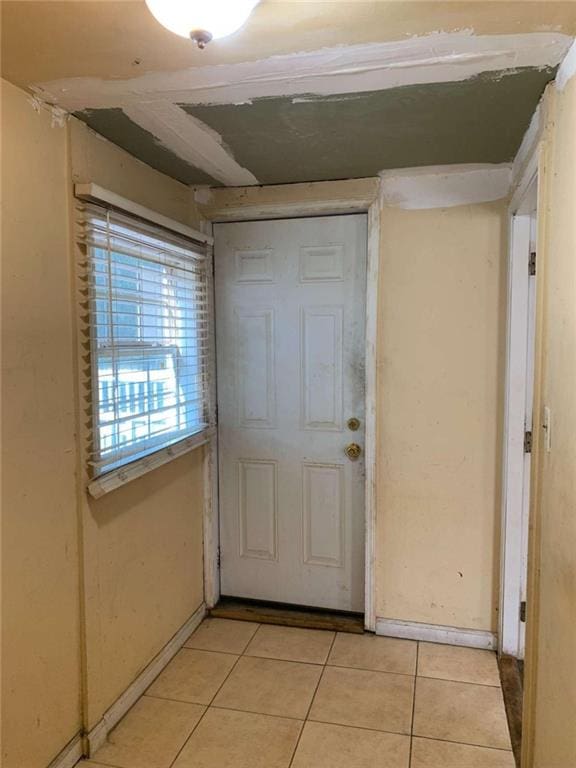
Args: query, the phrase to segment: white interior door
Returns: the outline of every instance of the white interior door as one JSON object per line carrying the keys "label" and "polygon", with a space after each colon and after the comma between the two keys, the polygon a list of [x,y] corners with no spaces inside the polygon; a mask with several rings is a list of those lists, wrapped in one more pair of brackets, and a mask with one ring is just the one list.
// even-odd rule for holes
{"label": "white interior door", "polygon": [[[221,592],[225,595],[360,612],[364,609],[364,390],[367,218],[364,214],[299,219],[215,224],[215,272],[218,387],[220,506]],[[354,443],[363,450],[358,460],[350,459],[345,449]],[[358,419],[358,429],[350,428],[349,419]]]}

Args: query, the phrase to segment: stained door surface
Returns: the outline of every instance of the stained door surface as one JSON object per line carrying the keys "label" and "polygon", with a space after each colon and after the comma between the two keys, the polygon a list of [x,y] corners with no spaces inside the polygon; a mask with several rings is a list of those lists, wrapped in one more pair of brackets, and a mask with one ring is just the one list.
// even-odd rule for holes
{"label": "stained door surface", "polygon": [[[366,215],[215,224],[215,273],[219,439],[221,593],[226,595],[362,612],[364,589],[364,391],[366,260]],[[354,442],[363,450],[357,461],[348,457],[345,449]],[[347,423],[356,418],[360,425],[354,432]]]}

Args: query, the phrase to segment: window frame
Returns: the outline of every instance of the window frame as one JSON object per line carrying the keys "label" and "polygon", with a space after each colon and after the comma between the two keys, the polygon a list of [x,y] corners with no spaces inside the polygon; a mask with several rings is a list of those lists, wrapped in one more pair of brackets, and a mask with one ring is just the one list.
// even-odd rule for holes
{"label": "window frame", "polygon": [[[215,437],[216,429],[214,330],[213,243],[213,238],[93,184],[76,184],[74,190],[75,197],[79,203],[92,203],[115,211],[176,235],[184,237],[205,248],[208,346],[206,353],[206,363],[208,371],[207,384],[205,392],[207,417],[207,426],[198,432],[134,458],[95,477],[89,471],[89,461],[93,448],[96,425],[92,411],[88,414],[90,426],[83,429],[83,465],[88,493],[94,498],[98,498],[120,486],[209,442]],[[86,281],[89,269],[89,257],[81,242],[79,228],[75,242],[79,253],[78,282],[80,305],[85,311],[81,312],[80,355],[86,355],[86,341],[91,344],[96,325],[92,322],[90,307],[86,305]],[[88,403],[92,398],[92,386],[97,380],[91,356],[87,366],[80,366],[81,386],[81,413],[86,411]]]}

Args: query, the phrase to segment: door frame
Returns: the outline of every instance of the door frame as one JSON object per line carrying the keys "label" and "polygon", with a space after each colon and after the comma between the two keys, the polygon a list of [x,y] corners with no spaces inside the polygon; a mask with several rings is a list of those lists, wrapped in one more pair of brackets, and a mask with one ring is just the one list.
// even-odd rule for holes
{"label": "door frame", "polygon": [[[377,329],[379,259],[380,255],[380,208],[378,179],[361,180],[364,188],[358,196],[334,198],[330,193],[331,182],[297,185],[260,187],[259,191],[264,198],[275,190],[288,190],[285,202],[255,201],[247,194],[246,201],[234,206],[213,207],[203,213],[210,234],[215,223],[312,217],[348,214],[368,214],[366,299],[365,390],[365,598],[364,626],[366,630],[374,632],[376,628],[375,580],[376,466]],[[204,569],[206,606],[213,607],[220,597],[219,568],[218,450],[216,433],[205,453],[205,482],[206,486],[204,510]],[[316,193],[312,200],[310,194],[313,189]]]}
{"label": "door frame", "polygon": [[[536,196],[536,214],[538,222],[538,180],[539,146],[537,143],[526,163],[508,207],[509,235],[506,374],[505,385],[505,408],[502,481],[502,508],[498,653],[518,657],[523,655],[523,634],[520,630],[520,609],[523,583],[527,580],[528,537],[531,484],[530,469],[525,459],[524,440],[527,426],[525,422],[528,393],[531,389],[528,381],[530,312],[535,312],[535,306],[531,304],[528,275],[531,231],[531,200]],[[537,415],[532,413],[532,432]],[[536,349],[531,350],[533,363]]]}

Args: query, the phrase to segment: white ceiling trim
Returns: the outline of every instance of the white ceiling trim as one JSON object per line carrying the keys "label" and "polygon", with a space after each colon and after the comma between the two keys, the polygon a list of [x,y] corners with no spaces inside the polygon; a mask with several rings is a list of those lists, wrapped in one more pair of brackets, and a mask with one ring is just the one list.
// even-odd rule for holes
{"label": "white ceiling trim", "polygon": [[187,163],[200,169],[215,179],[228,186],[247,186],[259,183],[255,176],[248,170],[239,165],[223,145],[219,135],[175,105],[166,100],[124,105],[123,110],[129,119],[156,137],[162,144]]}
{"label": "white ceiling trim", "polygon": [[122,107],[145,100],[167,100],[172,103],[201,104],[244,103],[257,98],[278,96],[327,95],[365,92],[409,85],[461,81],[482,73],[525,67],[557,66],[569,49],[573,39],[565,34],[547,32],[510,35],[475,36],[471,30],[454,33],[439,33],[400,41],[346,46],[276,56],[257,61],[192,68],[173,72],[152,73],[126,80],[103,80],[95,78],[72,78],[37,84],[33,89],[44,99],[72,111],[90,108]]}
{"label": "white ceiling trim", "polygon": [[385,171],[381,172],[380,198],[382,207],[393,207],[411,210],[441,208],[495,201],[509,196],[511,181],[511,164],[464,164],[460,165],[435,166]]}

